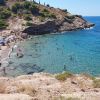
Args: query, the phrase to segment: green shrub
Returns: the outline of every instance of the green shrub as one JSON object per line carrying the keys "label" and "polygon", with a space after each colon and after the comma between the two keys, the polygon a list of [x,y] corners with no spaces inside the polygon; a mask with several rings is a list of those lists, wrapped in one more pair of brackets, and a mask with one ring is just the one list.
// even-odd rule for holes
{"label": "green shrub", "polygon": [[26,26],[32,26],[34,24],[28,21],[26,24]]}
{"label": "green shrub", "polygon": [[50,12],[46,9],[43,9],[42,13],[43,12],[49,13]]}
{"label": "green shrub", "polygon": [[19,9],[22,9],[24,7],[18,2],[16,2],[12,7],[12,12],[17,13]]}
{"label": "green shrub", "polygon": [[68,78],[69,78],[73,76],[73,74],[69,72],[66,72],[56,75],[56,79],[61,80],[59,81],[64,81]]}
{"label": "green shrub", "polygon": [[32,4],[30,3],[32,2],[26,1],[25,1],[23,5],[25,9],[29,9]]}
{"label": "green shrub", "polygon": [[22,3],[19,2],[15,3],[12,7],[12,12],[16,14],[22,12],[20,13],[29,14],[38,14],[39,12],[39,10],[35,4],[35,3],[27,1],[26,1]]}
{"label": "green shrub", "polygon": [[0,29],[4,29],[8,26],[6,22],[5,21],[0,19]]}
{"label": "green shrub", "polygon": [[45,13],[42,12],[41,11],[40,16],[44,18],[45,17],[46,17]]}
{"label": "green shrub", "polygon": [[12,14],[12,17],[17,17],[17,14]]}
{"label": "green shrub", "polygon": [[50,5],[48,4],[45,6],[50,7]]}
{"label": "green shrub", "polygon": [[35,4],[32,4],[30,7],[30,9],[31,13],[35,15],[39,14],[39,10]]}
{"label": "green shrub", "polygon": [[5,0],[0,0],[0,5],[4,5],[5,4]]}
{"label": "green shrub", "polygon": [[100,88],[100,79],[95,79],[94,81],[93,79],[93,84],[94,88]]}
{"label": "green shrub", "polygon": [[67,9],[63,9],[62,11],[67,13],[68,12]]}
{"label": "green shrub", "polygon": [[56,19],[56,16],[55,15],[50,13],[47,9],[45,9],[40,13],[41,17],[45,17],[52,18]]}
{"label": "green shrub", "polygon": [[28,21],[32,20],[31,15],[27,14],[24,14],[24,19]]}
{"label": "green shrub", "polygon": [[77,98],[70,97],[65,100],[79,100],[81,99]]}
{"label": "green shrub", "polygon": [[76,17],[83,18],[81,15],[73,15]]}
{"label": "green shrub", "polygon": [[57,18],[56,15],[52,14],[50,14],[49,17],[52,18],[56,19]]}
{"label": "green shrub", "polygon": [[1,12],[0,10],[0,18],[2,19],[6,19],[10,17],[11,15],[11,11],[5,8],[4,9],[3,8]]}
{"label": "green shrub", "polygon": [[70,19],[74,19],[76,17],[74,16],[66,16],[66,18]]}

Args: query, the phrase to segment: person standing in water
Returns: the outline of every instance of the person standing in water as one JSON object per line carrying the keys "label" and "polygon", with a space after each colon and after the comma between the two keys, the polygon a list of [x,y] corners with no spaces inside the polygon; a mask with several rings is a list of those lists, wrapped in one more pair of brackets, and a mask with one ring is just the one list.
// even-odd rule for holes
{"label": "person standing in water", "polygon": [[6,71],[6,67],[3,67],[2,71],[3,71],[5,77],[7,75]]}
{"label": "person standing in water", "polygon": [[21,58],[22,56],[23,58],[23,53],[21,48],[19,46],[17,49],[17,57]]}
{"label": "person standing in water", "polygon": [[0,70],[0,74],[2,71],[3,76],[6,76],[7,75],[6,71],[6,67],[1,67]]}

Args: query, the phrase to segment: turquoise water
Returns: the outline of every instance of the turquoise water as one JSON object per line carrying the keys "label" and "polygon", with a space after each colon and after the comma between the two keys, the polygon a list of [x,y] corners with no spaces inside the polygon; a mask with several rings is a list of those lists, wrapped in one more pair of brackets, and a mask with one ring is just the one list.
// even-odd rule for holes
{"label": "turquoise water", "polygon": [[66,70],[75,73],[89,73],[95,75],[100,75],[100,17],[85,17],[87,20],[92,22],[96,24],[96,25],[93,29],[87,30],[83,30],[70,32],[66,32],[58,34],[50,34],[39,36],[35,36],[31,38],[33,39],[25,41],[21,44],[20,45],[23,50],[24,54],[24,57],[19,59],[15,56],[15,52],[13,52],[10,60],[11,62],[10,66],[14,67],[16,69],[9,74],[11,75],[30,74],[30,73],[35,72],[39,72],[44,71],[42,72],[58,73]]}

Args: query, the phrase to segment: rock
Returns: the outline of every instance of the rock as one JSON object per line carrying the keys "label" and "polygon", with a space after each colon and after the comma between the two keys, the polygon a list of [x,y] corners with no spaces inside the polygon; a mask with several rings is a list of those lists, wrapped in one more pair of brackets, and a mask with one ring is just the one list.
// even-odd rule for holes
{"label": "rock", "polygon": [[5,43],[11,42],[16,40],[16,36],[15,35],[11,35],[9,36],[5,39]]}
{"label": "rock", "polygon": [[24,55],[21,53],[17,54],[18,59],[19,58],[22,58]]}
{"label": "rock", "polygon": [[20,34],[23,39],[26,39],[28,36],[28,34],[26,33],[22,33]]}
{"label": "rock", "polygon": [[71,81],[71,83],[76,85],[77,83],[73,81]]}
{"label": "rock", "polygon": [[83,92],[85,92],[85,90],[83,89],[80,90]]}
{"label": "rock", "polygon": [[78,16],[73,17],[73,19],[67,19],[69,18],[65,19],[67,18],[63,19],[58,20],[60,19],[50,20],[48,20],[44,22],[36,23],[29,27],[26,27],[23,31],[23,33],[26,33],[30,35],[38,35],[52,33],[58,32],[69,31],[78,30],[86,28],[89,28],[94,26],[94,24],[90,23],[85,20],[80,16],[76,15]]}
{"label": "rock", "polygon": [[27,28],[22,32],[24,33],[28,33],[30,35],[39,35],[43,34],[50,33],[54,32],[56,28],[56,25],[55,20],[47,20],[49,21],[38,23],[39,24],[34,24],[31,26]]}

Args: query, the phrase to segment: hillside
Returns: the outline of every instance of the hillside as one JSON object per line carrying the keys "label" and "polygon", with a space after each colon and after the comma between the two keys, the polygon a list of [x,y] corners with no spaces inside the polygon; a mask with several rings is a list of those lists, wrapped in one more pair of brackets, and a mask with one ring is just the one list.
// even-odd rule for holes
{"label": "hillside", "polygon": [[22,31],[22,33],[26,33],[34,35],[50,33],[56,32],[69,31],[76,30],[80,29],[89,28],[95,25],[93,24],[88,22],[82,18],[82,16],[77,15],[73,15],[69,13],[66,9],[63,10],[58,8],[50,7],[50,5],[42,5],[35,2],[30,2],[23,0],[8,0],[2,3],[1,2],[0,9],[0,29],[2,34],[5,33],[9,34],[9,33],[13,32],[14,33],[20,34]]}

